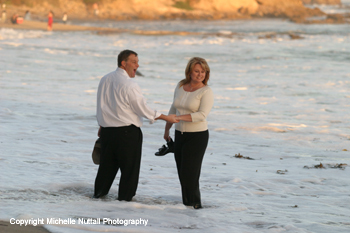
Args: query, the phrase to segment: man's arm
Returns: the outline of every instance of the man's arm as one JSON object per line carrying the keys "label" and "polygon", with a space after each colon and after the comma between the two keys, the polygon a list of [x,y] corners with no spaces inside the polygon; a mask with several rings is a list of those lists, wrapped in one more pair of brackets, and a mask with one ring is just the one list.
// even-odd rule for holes
{"label": "man's arm", "polygon": [[152,121],[157,120],[163,120],[168,122],[175,123],[179,122],[179,121],[175,119],[175,114],[164,115],[159,113],[152,109],[147,106],[146,101],[141,92],[141,90],[138,85],[134,85],[134,86],[130,88],[128,92],[130,108],[138,115],[142,117],[146,118]]}

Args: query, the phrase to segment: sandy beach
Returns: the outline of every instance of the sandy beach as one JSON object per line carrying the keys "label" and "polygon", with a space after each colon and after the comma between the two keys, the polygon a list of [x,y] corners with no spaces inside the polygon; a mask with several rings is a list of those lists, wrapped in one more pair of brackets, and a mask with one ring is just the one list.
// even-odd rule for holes
{"label": "sandy beach", "polygon": [[10,222],[6,221],[0,221],[0,232],[5,233],[19,233],[17,232],[26,233],[49,233],[49,231],[44,228],[45,227],[39,226],[22,226],[14,224],[10,224]]}
{"label": "sandy beach", "polygon": [[[47,22],[34,21],[30,21],[24,20],[23,23],[19,24],[14,24],[6,22],[7,23],[0,23],[0,28],[9,28],[13,29],[30,30],[47,30]],[[84,26],[69,24],[57,23],[53,23],[53,31],[115,31],[115,32],[119,31],[118,29],[93,27]]]}
{"label": "sandy beach", "polygon": [[[132,34],[145,35],[179,35],[183,36],[190,35],[196,35],[201,33],[181,31],[177,31],[155,30],[130,30],[114,28],[102,27],[94,27],[78,25],[70,24],[57,23],[53,23],[53,31],[91,31],[95,32],[100,35],[105,34],[111,34],[127,32]],[[20,24],[14,24],[6,22],[7,23],[0,22],[0,28],[6,28],[22,30],[38,30],[47,31],[47,22],[35,21],[24,21]]]}

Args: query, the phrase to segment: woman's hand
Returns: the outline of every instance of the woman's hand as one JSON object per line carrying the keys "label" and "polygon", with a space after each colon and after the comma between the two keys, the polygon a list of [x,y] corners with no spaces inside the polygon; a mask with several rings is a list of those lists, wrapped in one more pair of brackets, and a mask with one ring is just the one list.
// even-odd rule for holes
{"label": "woman's hand", "polygon": [[171,123],[167,122],[165,126],[164,134],[163,138],[167,141],[169,141],[171,137],[169,136],[170,134],[170,130],[173,124],[174,123]]}

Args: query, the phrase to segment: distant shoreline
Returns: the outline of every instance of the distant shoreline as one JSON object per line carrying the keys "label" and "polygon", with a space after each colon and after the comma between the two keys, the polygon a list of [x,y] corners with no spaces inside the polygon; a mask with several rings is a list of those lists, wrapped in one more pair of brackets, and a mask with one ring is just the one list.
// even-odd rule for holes
{"label": "distant shoreline", "polygon": [[[102,27],[85,26],[72,24],[53,23],[53,31],[93,31],[99,34],[108,34],[125,33],[123,32],[141,35],[199,35],[200,33],[193,32],[177,31],[148,30],[131,30],[114,28]],[[0,21],[0,28],[6,28],[18,30],[36,30],[47,31],[47,22],[35,21],[28,21],[24,20],[22,24],[2,23]],[[89,19],[84,21],[89,22]]]}
{"label": "distant shoreline", "polygon": [[[32,20],[28,21],[29,20],[24,20],[23,23],[19,24],[14,24],[6,22],[7,23],[0,23],[0,28],[23,29],[21,30],[47,30],[47,22],[36,21]],[[55,23],[54,21],[53,26],[53,31],[86,31],[107,30],[119,30],[117,29],[113,29],[98,27],[94,27],[84,26],[71,24]]]}
{"label": "distant shoreline", "polygon": [[[84,26],[78,24],[93,22],[106,22],[104,21],[113,22],[142,21],[165,21],[163,20],[143,20],[139,19],[131,20],[124,20],[102,19],[97,19],[87,18],[85,19],[74,19],[65,24],[60,20],[54,21],[53,26],[53,31],[92,31],[98,34],[106,34],[127,33],[143,35],[201,35],[201,33],[182,31],[168,31],[154,30],[150,31],[146,30],[132,30],[116,28],[95,26]],[[0,28],[6,28],[18,30],[38,30],[47,31],[47,20],[42,20],[36,19],[34,20],[23,20],[23,23],[17,24],[12,24],[8,19],[5,23],[0,21]],[[246,19],[220,19],[223,21],[234,21],[241,20],[246,21],[275,20],[279,20],[283,21],[288,19],[279,18],[257,17]],[[318,20],[312,21],[306,24],[325,24],[326,22]],[[179,19],[179,21],[187,21],[191,19]],[[202,21],[217,21],[218,20],[207,20],[203,19]],[[196,19],[196,21],[201,21],[201,20]]]}

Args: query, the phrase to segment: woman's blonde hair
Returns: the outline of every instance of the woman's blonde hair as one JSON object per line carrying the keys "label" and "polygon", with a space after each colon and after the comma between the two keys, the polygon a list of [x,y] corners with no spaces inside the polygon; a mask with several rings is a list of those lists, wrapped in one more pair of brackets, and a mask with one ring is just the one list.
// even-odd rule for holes
{"label": "woman's blonde hair", "polygon": [[194,57],[190,59],[185,70],[185,76],[186,78],[180,81],[180,86],[186,85],[187,84],[191,82],[191,74],[195,65],[198,64],[204,69],[206,73],[205,75],[205,79],[202,81],[204,85],[207,85],[207,83],[209,79],[210,73],[210,69],[205,59],[198,57]]}

